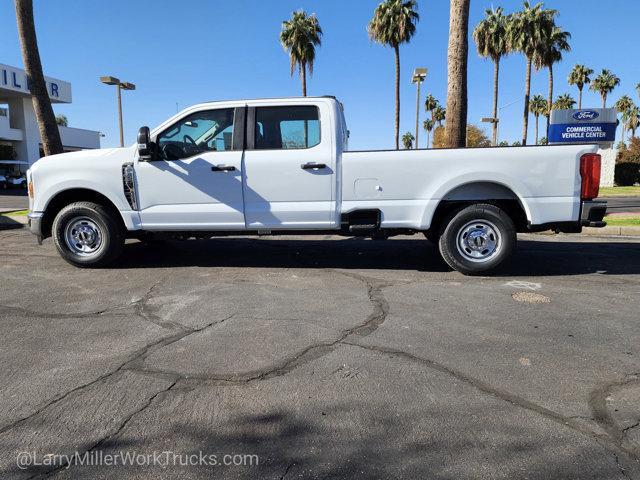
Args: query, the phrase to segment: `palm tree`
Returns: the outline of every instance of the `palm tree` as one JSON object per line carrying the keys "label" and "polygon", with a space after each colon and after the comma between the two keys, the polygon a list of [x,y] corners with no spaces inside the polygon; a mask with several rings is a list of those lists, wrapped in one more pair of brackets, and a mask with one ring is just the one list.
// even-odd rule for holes
{"label": "palm tree", "polygon": [[440,127],[441,125],[442,127],[442,121],[444,121],[446,117],[446,111],[442,106],[438,105],[434,110],[434,121],[436,121]]}
{"label": "palm tree", "polygon": [[590,75],[594,73],[592,69],[580,64],[575,64],[568,77],[568,81],[569,85],[576,85],[579,91],[578,104],[578,109],[582,109],[582,98],[583,88],[585,84],[589,84],[591,82]]}
{"label": "palm tree", "polygon": [[544,10],[542,2],[532,6],[525,0],[523,10],[512,15],[508,28],[510,49],[523,53],[526,59],[525,96],[523,121],[522,145],[526,145],[528,128],[531,76],[531,69],[534,58],[538,52],[543,51],[553,27],[553,19],[558,12],[555,10]]}
{"label": "palm tree", "polygon": [[450,19],[448,53],[447,57],[448,73],[446,108],[446,121],[447,127],[445,131],[446,147],[451,148],[464,148],[466,144],[466,129],[468,100],[467,95],[468,32],[470,0],[450,0]]}
{"label": "palm tree", "polygon": [[637,89],[635,90],[639,93],[637,94],[640,95],[640,83],[638,83],[635,88]]}
{"label": "palm tree", "polygon": [[290,65],[292,77],[297,65],[301,77],[302,85],[302,95],[307,96],[306,72],[308,67],[310,75],[313,75],[313,70],[315,58],[315,47],[321,45],[322,30],[315,15],[316,14],[308,15],[302,10],[294,11],[291,19],[283,22],[280,37],[281,44],[288,53],[290,58]]}
{"label": "palm tree", "polygon": [[626,121],[627,117],[626,116],[628,112],[634,104],[633,100],[627,95],[623,95],[614,105],[614,106],[618,112],[622,114],[622,142],[624,143],[625,139],[626,129]]}
{"label": "palm tree", "polygon": [[431,132],[433,129],[435,125],[434,121],[431,119],[427,119],[423,121],[423,127],[427,134],[427,141],[426,148],[429,148],[430,138]]}
{"label": "palm tree", "polygon": [[428,94],[425,100],[425,110],[431,114],[431,119],[434,123],[435,122],[434,113],[435,109],[440,106],[439,101],[434,97],[430,94]]}
{"label": "palm tree", "polygon": [[535,119],[535,144],[538,145],[539,131],[539,119],[540,115],[547,115],[548,109],[548,104],[544,97],[540,95],[534,95],[530,102],[529,107],[530,113],[534,115]]}
{"label": "palm tree", "polygon": [[576,102],[570,94],[566,93],[559,96],[553,104],[552,107],[553,110],[568,110],[574,108]]}
{"label": "palm tree", "polygon": [[[569,52],[571,48],[568,41],[571,37],[571,34],[554,25],[548,37],[540,50],[537,51],[534,57],[534,64],[537,70],[547,67],[549,74],[549,83],[547,104],[549,113],[551,111],[553,103],[553,88],[554,84],[553,69],[553,65],[561,61],[563,52]],[[548,137],[549,125],[549,116],[547,116],[546,131]]]}
{"label": "palm tree", "polygon": [[[489,9],[485,10],[486,17],[477,25],[473,32],[473,37],[476,43],[477,49],[480,56],[493,59],[494,65],[493,120],[497,119],[498,111],[499,74],[500,62],[501,58],[508,53],[507,23],[508,17],[504,16],[502,7],[495,9]],[[496,145],[498,124],[496,120],[493,123],[493,145]]]}
{"label": "palm tree", "polygon": [[620,80],[617,76],[607,69],[603,69],[601,73],[594,79],[590,87],[591,91],[597,92],[601,95],[603,107],[601,108],[606,108],[606,104],[607,96],[620,84]]}
{"label": "palm tree", "polygon": [[395,84],[395,141],[396,149],[399,149],[400,100],[400,59],[399,46],[403,43],[408,43],[416,32],[416,24],[419,19],[419,15],[416,11],[417,5],[415,0],[385,0],[375,9],[373,17],[368,25],[368,32],[371,39],[381,44],[394,48],[396,73]]}
{"label": "palm tree", "polygon": [[640,108],[634,104],[626,113],[626,126],[632,133],[632,138],[635,138],[635,134],[637,129],[640,124]]}
{"label": "palm tree", "polygon": [[408,132],[402,136],[402,142],[405,149],[409,150],[413,148],[413,142],[415,138],[412,133]]}
{"label": "palm tree", "polygon": [[29,86],[44,152],[46,156],[62,153],[63,148],[57,124],[45,82],[37,41],[34,20],[32,0],[15,0],[15,4],[18,32],[21,45],[21,49],[25,71],[29,80]]}

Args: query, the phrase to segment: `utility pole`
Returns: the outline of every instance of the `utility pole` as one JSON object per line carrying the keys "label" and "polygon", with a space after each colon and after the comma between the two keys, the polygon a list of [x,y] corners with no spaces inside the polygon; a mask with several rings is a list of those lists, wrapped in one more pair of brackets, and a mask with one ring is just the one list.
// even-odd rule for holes
{"label": "utility pole", "polygon": [[421,84],[425,79],[427,75],[427,68],[415,68],[412,77],[412,82],[417,84],[416,114],[415,140],[415,149],[418,149],[419,141],[418,142],[419,134],[419,123],[420,101],[420,94]]}

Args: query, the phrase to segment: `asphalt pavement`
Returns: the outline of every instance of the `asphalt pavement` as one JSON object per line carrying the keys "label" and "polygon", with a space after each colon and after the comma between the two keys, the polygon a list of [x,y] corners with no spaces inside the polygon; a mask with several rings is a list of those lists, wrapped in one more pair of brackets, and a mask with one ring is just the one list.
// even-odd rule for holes
{"label": "asphalt pavement", "polygon": [[427,240],[410,237],[380,241],[328,237],[261,239],[228,238],[149,245],[131,242],[119,264],[100,270],[75,269],[61,260],[49,239],[40,248],[24,228],[0,233],[0,478],[109,479],[299,478],[560,479],[640,479],[640,240],[587,238],[575,235],[550,236],[522,235],[513,261],[492,277],[465,277],[444,267]]}

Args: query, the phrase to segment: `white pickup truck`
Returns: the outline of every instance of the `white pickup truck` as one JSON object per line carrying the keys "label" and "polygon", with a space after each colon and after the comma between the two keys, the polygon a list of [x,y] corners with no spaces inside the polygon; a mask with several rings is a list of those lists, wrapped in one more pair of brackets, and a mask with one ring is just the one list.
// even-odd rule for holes
{"label": "white pickup truck", "polygon": [[477,274],[496,268],[513,252],[517,232],[546,231],[579,232],[583,225],[602,227],[607,203],[597,201],[601,161],[595,145],[580,145],[513,148],[448,149],[387,151],[348,151],[348,131],[341,104],[332,97],[218,101],[196,105],[175,115],[152,131],[147,127],[140,128],[137,145],[126,148],[74,152],[42,158],[27,172],[30,200],[30,228],[40,242],[51,235],[62,258],[79,267],[102,267],[120,256],[127,237],[142,238],[162,232],[185,238],[227,235],[337,234],[385,239],[394,235],[423,233],[438,246],[442,257],[451,267],[466,274]]}

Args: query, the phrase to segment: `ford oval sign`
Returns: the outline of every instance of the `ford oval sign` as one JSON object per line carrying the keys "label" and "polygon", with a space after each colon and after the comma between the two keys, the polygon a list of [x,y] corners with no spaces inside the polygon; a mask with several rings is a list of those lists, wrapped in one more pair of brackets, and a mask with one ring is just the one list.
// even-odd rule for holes
{"label": "ford oval sign", "polygon": [[580,111],[573,113],[572,117],[576,120],[580,121],[589,120],[593,120],[599,117],[599,113],[595,111],[585,110],[581,111]]}

